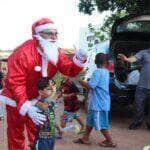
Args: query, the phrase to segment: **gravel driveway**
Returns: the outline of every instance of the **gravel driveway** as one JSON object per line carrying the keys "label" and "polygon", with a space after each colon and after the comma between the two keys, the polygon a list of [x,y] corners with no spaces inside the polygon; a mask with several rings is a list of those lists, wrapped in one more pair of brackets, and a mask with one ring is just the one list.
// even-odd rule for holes
{"label": "gravel driveway", "polygon": [[[127,109],[128,108],[120,108],[113,111],[111,112],[110,123],[111,129],[111,133],[114,140],[117,144],[118,145],[117,148],[113,148],[115,150],[142,150],[145,145],[150,145],[150,131],[146,129],[145,125],[143,124],[140,129],[136,130],[128,130],[127,126],[128,128],[129,123],[131,123],[132,119],[132,111]],[[103,140],[103,139],[102,135],[97,132],[96,133],[93,129],[90,140],[92,141],[92,144],[91,145],[87,145],[75,144],[73,142],[72,143],[73,139],[80,137],[73,132],[69,132],[65,134],[64,133],[63,139],[59,140],[56,141],[56,143],[55,150],[103,150],[109,149],[111,150],[112,148],[103,148],[98,146],[98,142]],[[0,121],[0,150],[7,150],[7,142],[6,131],[6,118],[5,116],[4,120]],[[59,117],[63,108],[62,104],[60,104],[56,111],[56,117],[58,123],[59,121]],[[85,119],[85,113],[84,111],[80,111],[80,113]],[[146,149],[149,150],[150,150],[150,149]]]}

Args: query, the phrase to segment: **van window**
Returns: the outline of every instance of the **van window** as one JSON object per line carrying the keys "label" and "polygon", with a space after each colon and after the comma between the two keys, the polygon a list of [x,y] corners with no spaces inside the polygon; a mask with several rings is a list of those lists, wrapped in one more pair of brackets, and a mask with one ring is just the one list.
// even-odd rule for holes
{"label": "van window", "polygon": [[150,21],[136,21],[132,22],[126,22],[119,25],[116,30],[117,33],[126,32],[148,32],[146,33],[150,32]]}

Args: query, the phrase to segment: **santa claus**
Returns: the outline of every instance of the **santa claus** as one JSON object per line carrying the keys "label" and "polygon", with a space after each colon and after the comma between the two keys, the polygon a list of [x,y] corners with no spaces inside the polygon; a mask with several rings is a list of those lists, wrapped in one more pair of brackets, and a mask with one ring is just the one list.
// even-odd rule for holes
{"label": "santa claus", "polygon": [[15,49],[13,53],[8,59],[8,72],[7,76],[5,80],[5,86],[0,96],[0,100],[6,103],[7,115],[7,126],[8,146],[9,150],[25,150],[25,139],[24,130],[26,126],[27,133],[30,144],[31,150],[33,144],[35,132],[36,132],[35,124],[42,124],[45,120],[45,116],[39,113],[39,111],[34,105],[38,98],[38,91],[36,86],[38,78],[42,77],[53,77],[58,71],[65,75],[70,76],[75,76],[82,70],[84,65],[86,61],[86,52],[83,50],[78,50],[74,56],[72,61],[60,50],[62,49],[58,47],[57,36],[58,33],[56,28],[54,22],[46,18],[44,18],[34,23],[32,27],[32,31],[33,39],[27,41],[20,46]]}

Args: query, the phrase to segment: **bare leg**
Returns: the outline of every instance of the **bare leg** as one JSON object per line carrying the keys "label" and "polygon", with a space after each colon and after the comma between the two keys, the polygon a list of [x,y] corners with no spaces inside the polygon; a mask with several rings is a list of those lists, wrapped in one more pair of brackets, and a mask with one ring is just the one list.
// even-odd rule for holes
{"label": "bare leg", "polygon": [[63,133],[60,128],[58,124],[55,124],[55,128],[56,128],[59,135],[60,136],[55,136],[57,137],[59,138],[57,139],[62,138],[62,133]]}
{"label": "bare leg", "polygon": [[88,141],[89,139],[90,134],[93,128],[94,127],[86,126],[86,132],[82,138],[80,138],[84,141]]}
{"label": "bare leg", "polygon": [[101,129],[103,130],[100,130],[103,135],[105,138],[107,142],[112,143],[113,143],[112,139],[110,135],[109,130],[105,129]]}
{"label": "bare leg", "polygon": [[61,128],[65,128],[66,126],[66,115],[64,113],[61,117],[61,121],[60,119],[61,125],[60,124]]}
{"label": "bare leg", "polygon": [[[63,116],[60,121],[61,123],[60,124],[61,128],[65,128],[66,126],[66,122],[63,118]],[[62,138],[63,133],[61,130],[60,135]]]}
{"label": "bare leg", "polygon": [[62,119],[61,122],[61,128],[65,128],[66,126],[66,121]]}
{"label": "bare leg", "polygon": [[81,126],[81,130],[85,130],[83,129],[85,128],[83,119],[81,117],[77,117],[76,119],[77,121]]}

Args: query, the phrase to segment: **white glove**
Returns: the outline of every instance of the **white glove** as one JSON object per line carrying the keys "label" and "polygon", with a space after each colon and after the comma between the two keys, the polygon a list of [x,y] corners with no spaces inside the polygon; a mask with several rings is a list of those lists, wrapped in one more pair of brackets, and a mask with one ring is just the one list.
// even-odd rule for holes
{"label": "white glove", "polygon": [[10,106],[15,107],[17,106],[15,101],[5,96],[1,95],[0,96],[0,102],[2,102],[2,103]]}
{"label": "white glove", "polygon": [[44,121],[46,121],[46,116],[40,113],[41,111],[41,110],[34,106],[31,106],[27,113],[32,120],[36,125],[43,124],[44,124]]}
{"label": "white glove", "polygon": [[83,62],[87,60],[88,54],[89,53],[85,50],[83,49],[79,49],[76,51],[76,55],[77,59],[78,59]]}
{"label": "white glove", "polygon": [[40,113],[42,111],[40,110],[36,107],[35,107],[33,102],[31,101],[26,101],[21,107],[19,111],[19,113],[23,116],[25,116],[27,113],[29,116],[35,124],[39,125],[40,124],[44,124],[44,121],[46,121],[46,116]]}

